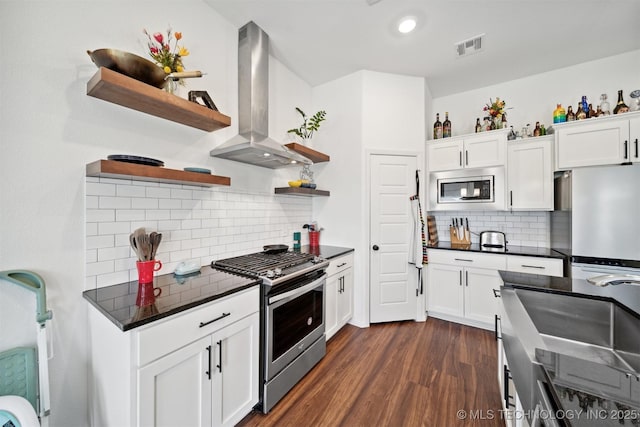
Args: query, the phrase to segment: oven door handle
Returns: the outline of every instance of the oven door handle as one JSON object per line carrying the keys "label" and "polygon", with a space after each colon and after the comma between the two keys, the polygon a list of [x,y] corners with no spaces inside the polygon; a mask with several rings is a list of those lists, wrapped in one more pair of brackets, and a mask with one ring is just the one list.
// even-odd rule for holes
{"label": "oven door handle", "polygon": [[328,274],[323,274],[321,277],[307,284],[295,289],[286,292],[269,298],[267,303],[270,305],[282,300],[289,299],[293,299],[298,296],[303,294],[319,286],[326,278]]}

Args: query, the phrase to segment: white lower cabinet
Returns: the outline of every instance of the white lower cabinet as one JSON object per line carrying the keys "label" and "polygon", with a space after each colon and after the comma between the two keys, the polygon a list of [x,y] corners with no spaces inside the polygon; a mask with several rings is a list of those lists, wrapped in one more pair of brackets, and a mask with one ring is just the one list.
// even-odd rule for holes
{"label": "white lower cabinet", "polygon": [[459,251],[437,250],[430,250],[427,278],[427,310],[429,315],[435,317],[467,324],[487,329],[492,329],[498,306],[493,290],[499,288],[502,282],[497,271],[506,269],[505,255],[492,255]]}
{"label": "white lower cabinet", "polygon": [[89,313],[91,350],[90,379],[91,425],[98,426],[233,426],[252,410],[259,400],[259,286],[252,288],[123,333],[102,314],[91,308]]}
{"label": "white lower cabinet", "polygon": [[499,289],[502,283],[498,270],[563,277],[563,259],[553,258],[483,253],[464,251],[429,249],[429,263],[427,267],[427,311],[429,316],[487,329],[493,329],[495,316],[499,307],[494,291]]}
{"label": "white lower cabinet", "polygon": [[496,314],[495,322],[498,360],[497,373],[502,406],[502,410],[500,417],[504,422],[506,427],[529,427],[529,424],[524,415],[525,414],[513,381],[511,377],[508,362],[505,354],[500,326],[500,317]]}
{"label": "white lower cabinet", "polygon": [[328,276],[326,286],[326,302],[325,328],[326,339],[330,338],[352,318],[353,314],[353,304],[354,282],[353,270],[354,256],[352,253],[332,259],[327,270]]}
{"label": "white lower cabinet", "polygon": [[257,402],[258,364],[251,358],[258,352],[259,314],[255,313],[232,324],[209,336],[176,351],[138,370],[139,390],[139,426],[232,426],[245,416]]}

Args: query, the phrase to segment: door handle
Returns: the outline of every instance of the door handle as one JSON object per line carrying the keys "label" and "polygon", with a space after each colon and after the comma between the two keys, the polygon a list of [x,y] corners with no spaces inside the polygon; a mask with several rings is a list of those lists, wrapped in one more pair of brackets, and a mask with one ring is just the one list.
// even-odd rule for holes
{"label": "door handle", "polygon": [[465,271],[465,286],[468,287],[468,271]]}
{"label": "door handle", "polygon": [[462,159],[462,151],[460,151],[459,154],[459,165],[462,166],[463,166]]}
{"label": "door handle", "polygon": [[510,206],[513,206],[513,192],[514,191],[510,190]]}
{"label": "door handle", "polygon": [[460,270],[459,273],[459,285],[462,286],[462,270]]}
{"label": "door handle", "polygon": [[493,293],[495,298],[499,298],[501,297],[500,292],[498,289],[492,289]]}
{"label": "door handle", "polygon": [[379,246],[374,244],[372,247],[372,248],[374,251],[378,251],[379,250]]}
{"label": "door handle", "polygon": [[624,159],[628,159],[629,158],[628,147],[628,142],[629,141],[625,140],[624,145]]}
{"label": "door handle", "polygon": [[219,364],[215,366],[219,369],[220,374],[221,372],[222,374],[222,340],[216,342],[219,347]]}
{"label": "door handle", "polygon": [[636,138],[634,144],[635,142],[635,158],[638,159],[639,157],[639,145],[638,138]]}
{"label": "door handle", "polygon": [[468,158],[468,150],[465,150],[465,165],[467,166],[469,165]]}
{"label": "door handle", "polygon": [[220,316],[216,318],[206,322],[200,322],[199,327],[201,328],[207,325],[215,322],[231,315],[230,311],[229,313],[224,313]]}
{"label": "door handle", "polygon": [[499,336],[498,329],[498,323],[501,319],[499,318],[501,317],[496,314],[494,314],[494,333],[495,339],[496,341],[500,339],[503,339]]}
{"label": "door handle", "polygon": [[205,373],[208,377],[209,380],[211,380],[211,365],[212,349],[211,345],[210,345],[206,347],[206,349],[208,353],[208,361],[207,370]]}

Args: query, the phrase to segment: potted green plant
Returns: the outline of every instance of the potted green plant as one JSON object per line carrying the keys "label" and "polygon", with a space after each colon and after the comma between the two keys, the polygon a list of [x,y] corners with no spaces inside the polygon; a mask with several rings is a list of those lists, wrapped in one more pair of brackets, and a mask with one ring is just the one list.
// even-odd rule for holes
{"label": "potted green plant", "polygon": [[326,114],[327,113],[323,110],[316,112],[313,116],[309,117],[303,112],[300,108],[296,107],[296,111],[301,115],[303,122],[298,128],[294,128],[287,131],[290,134],[294,134],[300,138],[305,145],[312,138],[313,134],[319,130],[321,122],[325,120]]}

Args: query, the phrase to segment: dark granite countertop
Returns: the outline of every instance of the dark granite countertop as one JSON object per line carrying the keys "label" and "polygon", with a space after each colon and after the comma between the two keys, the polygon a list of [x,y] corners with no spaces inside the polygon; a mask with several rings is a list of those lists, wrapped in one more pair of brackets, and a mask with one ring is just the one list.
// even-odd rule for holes
{"label": "dark granite countertop", "polygon": [[251,287],[259,285],[262,281],[224,272],[204,265],[198,273],[182,276],[176,276],[172,273],[155,277],[154,286],[162,289],[162,293],[154,299],[156,303],[142,307],[136,306],[136,300],[139,282],[135,281],[84,291],[82,296],[123,331],[132,329],[226,296]]}
{"label": "dark granite countertop", "polygon": [[[581,279],[575,279],[564,277],[556,277],[523,273],[500,271],[499,272],[505,286],[517,288],[528,288],[551,293],[570,294],[582,297],[607,300],[618,303],[640,317],[640,286],[634,285],[611,285],[603,287],[599,287],[591,284],[585,280]],[[550,298],[554,297],[550,294]]]}
{"label": "dark granite countertop", "polygon": [[[123,331],[132,329],[226,296],[234,293],[260,284],[261,280],[232,274],[206,266],[202,266],[200,272],[182,276],[176,276],[172,273],[158,276],[154,279],[154,286],[162,289],[161,295],[155,298],[155,303],[142,307],[136,306],[136,299],[138,291],[138,282],[134,281],[85,291],[82,296]],[[341,247],[322,245],[318,247],[311,247],[307,245],[298,250],[303,253],[310,253],[328,259],[335,258],[354,251],[354,249]]]}
{"label": "dark granite countertop", "polygon": [[[606,357],[606,351],[597,354],[603,354],[601,361],[588,357],[588,352],[580,353],[568,347],[562,352],[537,347],[534,355],[542,367],[552,390],[552,398],[558,406],[562,415],[571,416],[571,426],[598,426],[637,425],[640,419],[640,377],[636,378],[637,373],[629,375]],[[505,287],[539,291],[547,294],[550,300],[559,294],[606,301],[614,303],[632,316],[640,321],[640,286],[630,284],[612,285],[601,287],[590,284],[587,280],[499,271]],[[616,315],[616,322],[623,318]]]}
{"label": "dark granite countertop", "polygon": [[506,252],[496,251],[482,250],[477,243],[469,245],[469,247],[460,247],[452,246],[451,242],[447,241],[442,241],[435,245],[429,245],[428,248],[433,249],[453,250],[474,252],[487,253],[512,255],[529,256],[564,259],[565,255],[551,248],[547,248],[524,246],[507,245]]}
{"label": "dark granite countertop", "polygon": [[321,245],[318,247],[311,247],[307,245],[301,246],[300,252],[305,253],[310,253],[330,260],[330,259],[338,257],[354,251],[353,248],[340,247],[334,246]]}

